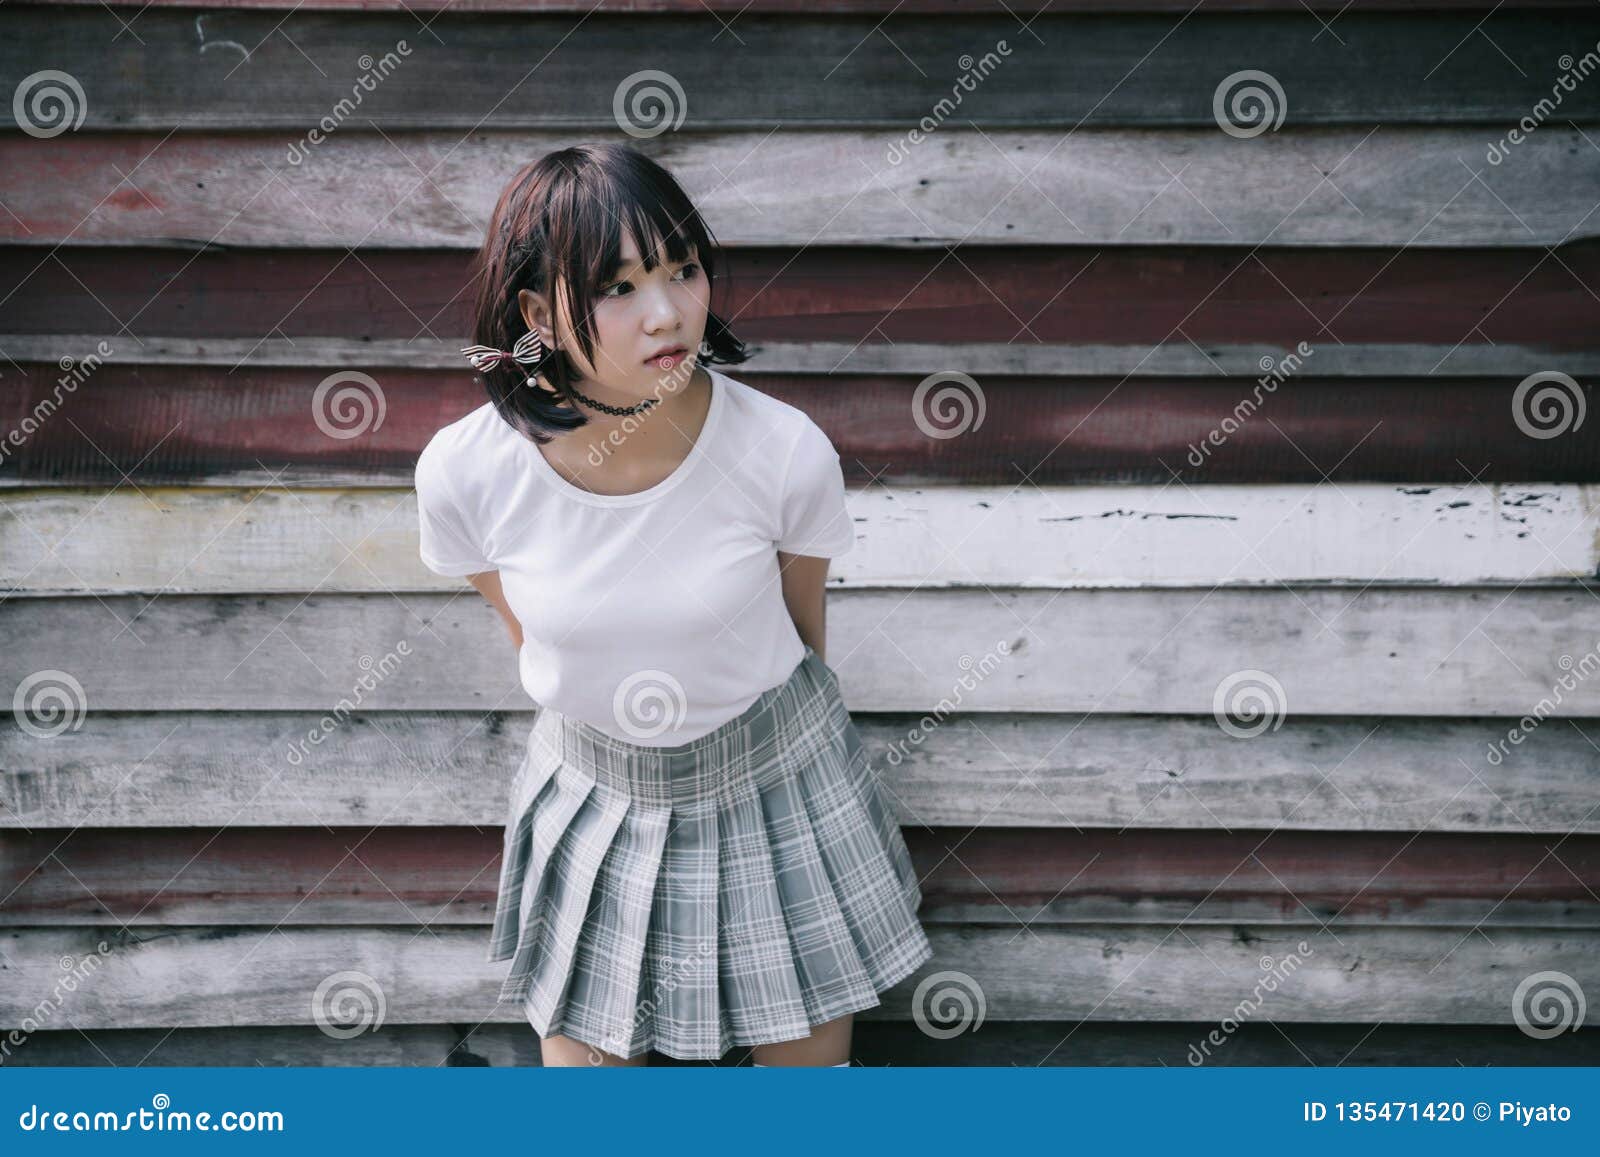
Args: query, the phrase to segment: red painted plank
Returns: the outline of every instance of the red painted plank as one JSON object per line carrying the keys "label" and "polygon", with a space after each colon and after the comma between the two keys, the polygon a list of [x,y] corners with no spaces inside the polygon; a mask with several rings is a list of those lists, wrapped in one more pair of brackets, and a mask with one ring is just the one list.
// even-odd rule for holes
{"label": "red painted plank", "polygon": [[[1167,339],[1240,344],[1489,343],[1592,350],[1600,322],[1600,240],[1555,249],[1313,249],[1290,247],[964,248],[950,254],[889,248],[730,249],[716,306],[748,341],[1154,343]],[[123,324],[140,337],[334,336],[358,339],[454,339],[469,330],[469,253],[445,250],[288,250],[180,252],[156,248],[60,248],[52,254],[26,247],[0,247],[0,333],[113,333]]]}
{"label": "red painted plank", "polygon": [[[1185,458],[1255,387],[1254,381],[1010,377],[981,380],[987,414],[980,426],[957,438],[931,439],[914,420],[915,377],[766,375],[740,367],[733,376],[807,410],[832,437],[853,485],[881,476],[888,483],[964,482],[1006,484],[1170,480],[1172,470],[1195,482],[1289,482],[1381,480],[1418,483],[1600,480],[1600,423],[1592,420],[1558,438],[1530,439],[1511,418],[1515,379],[1291,379],[1264,395],[1263,406],[1195,468]],[[262,473],[285,466],[366,473],[378,484],[408,483],[416,456],[433,430],[487,400],[480,385],[466,372],[373,368],[384,397],[384,422],[356,438],[330,438],[315,420],[311,399],[323,369],[116,365],[113,360],[66,394],[64,411],[40,423],[0,464],[0,479],[91,484],[137,481],[200,481],[226,472]],[[29,366],[0,380],[0,428],[14,429],[56,390],[55,366]]]}
{"label": "red painted plank", "polygon": [[[1183,903],[1254,901],[1293,921],[1342,912],[1381,920],[1432,901],[1505,901],[1564,906],[1566,917],[1593,922],[1600,913],[1600,835],[1568,836],[1551,857],[1549,836],[1377,832],[1347,833],[992,828],[979,830],[911,827],[905,832],[930,911],[949,905],[990,906],[996,920],[1008,920],[1007,910],[1053,904],[1064,914],[1085,900]],[[260,918],[233,909],[241,905],[281,905],[286,924],[352,923],[352,908],[373,922],[419,922],[418,908],[435,922],[486,923],[492,915],[498,876],[501,830],[448,827],[429,830],[374,828],[90,829],[0,833],[0,893],[8,893],[6,920],[25,924],[42,916],[164,921],[180,909],[185,922],[219,923]]]}

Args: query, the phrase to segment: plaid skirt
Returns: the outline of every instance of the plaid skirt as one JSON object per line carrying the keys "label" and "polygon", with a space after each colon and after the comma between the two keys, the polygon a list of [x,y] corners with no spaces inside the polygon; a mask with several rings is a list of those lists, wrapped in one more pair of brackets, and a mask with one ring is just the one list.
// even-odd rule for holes
{"label": "plaid skirt", "polygon": [[932,948],[915,913],[923,897],[902,834],[827,665],[809,648],[787,681],[762,693],[743,713],[697,740],[673,748],[633,745],[547,708],[539,710],[510,801],[489,961],[512,959],[500,998],[519,1001],[540,1037],[560,1034],[630,1059],[652,1049],[678,1059],[719,1059],[729,1048],[805,1038],[816,1024],[881,1004],[879,995],[931,958]]}

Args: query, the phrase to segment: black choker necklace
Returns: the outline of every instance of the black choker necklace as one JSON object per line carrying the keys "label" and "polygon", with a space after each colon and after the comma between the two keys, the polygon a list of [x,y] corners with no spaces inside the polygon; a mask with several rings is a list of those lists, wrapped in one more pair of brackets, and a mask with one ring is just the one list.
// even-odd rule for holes
{"label": "black choker necklace", "polygon": [[575,388],[569,386],[566,390],[567,393],[591,407],[605,413],[617,416],[626,416],[644,413],[658,404],[659,398],[648,398],[631,407],[623,407],[613,406],[588,397],[580,392]]}

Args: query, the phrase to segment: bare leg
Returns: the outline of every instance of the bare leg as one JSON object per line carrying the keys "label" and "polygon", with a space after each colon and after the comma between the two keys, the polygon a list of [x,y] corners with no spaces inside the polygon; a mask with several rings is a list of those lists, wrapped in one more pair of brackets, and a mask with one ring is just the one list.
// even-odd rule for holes
{"label": "bare leg", "polygon": [[632,1059],[626,1059],[565,1036],[554,1035],[540,1039],[542,1063],[546,1067],[638,1067],[647,1065],[649,1053],[643,1053]]}
{"label": "bare leg", "polygon": [[854,1014],[848,1014],[828,1022],[814,1026],[809,1037],[795,1040],[755,1046],[751,1058],[758,1064],[775,1067],[834,1066],[848,1061],[851,1049]]}

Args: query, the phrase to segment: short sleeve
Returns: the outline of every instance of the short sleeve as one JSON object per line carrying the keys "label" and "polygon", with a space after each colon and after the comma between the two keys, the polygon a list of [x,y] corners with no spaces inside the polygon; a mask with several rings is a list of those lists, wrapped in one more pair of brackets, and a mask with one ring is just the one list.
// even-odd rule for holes
{"label": "short sleeve", "polygon": [[496,566],[483,557],[481,548],[452,492],[437,441],[430,441],[419,457],[414,475],[419,521],[419,556],[426,567],[437,574],[458,577],[495,570]]}
{"label": "short sleeve", "polygon": [[831,558],[843,555],[853,548],[855,537],[854,527],[847,509],[845,489],[839,456],[824,432],[808,418],[791,452],[786,472],[781,508],[781,529],[776,545],[779,550],[791,554]]}

